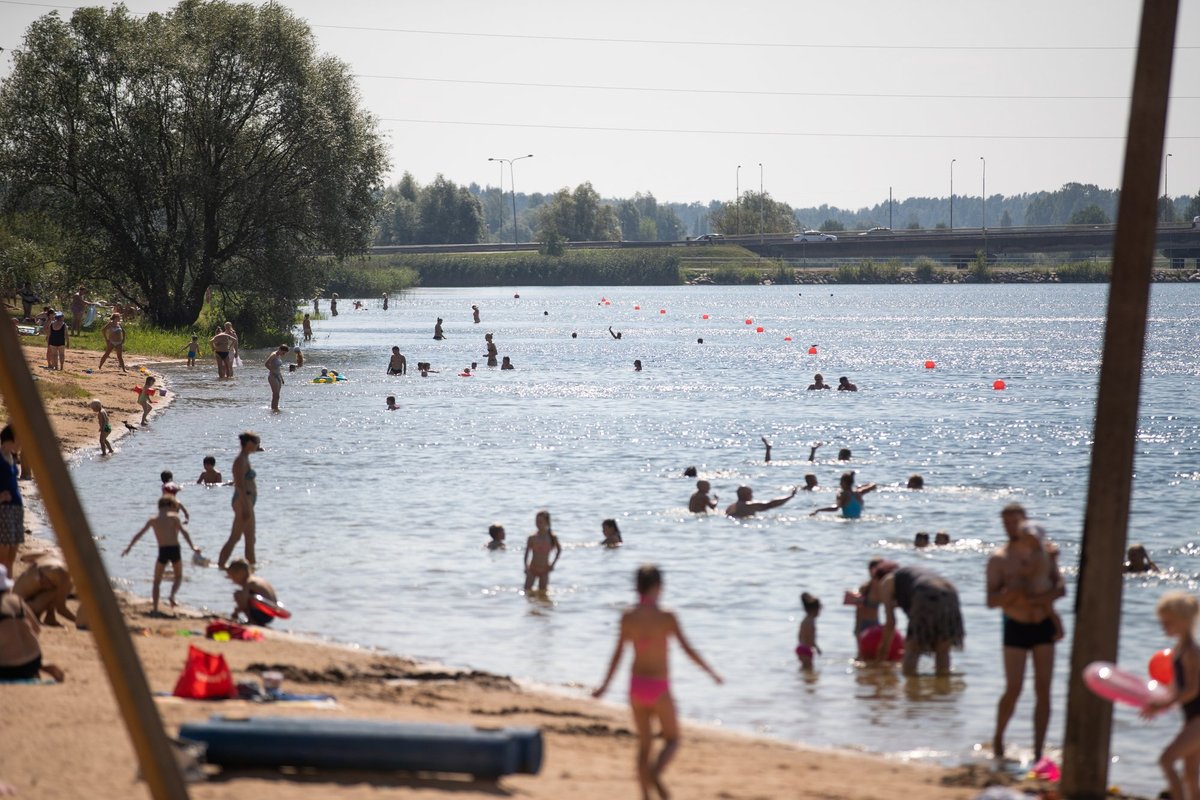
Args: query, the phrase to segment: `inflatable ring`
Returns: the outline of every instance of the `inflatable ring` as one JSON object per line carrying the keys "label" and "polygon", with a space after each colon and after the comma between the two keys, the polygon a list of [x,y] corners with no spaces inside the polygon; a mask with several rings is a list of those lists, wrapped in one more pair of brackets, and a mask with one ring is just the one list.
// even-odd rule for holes
{"label": "inflatable ring", "polygon": [[252,594],[250,600],[251,604],[254,608],[262,613],[275,618],[288,619],[292,616],[291,612],[276,600],[272,600],[260,594]]}
{"label": "inflatable ring", "polygon": [[[885,627],[877,625],[863,631],[859,638],[859,656],[865,660],[873,657],[880,645]],[[900,631],[895,630],[886,660],[895,662],[902,661],[904,649],[904,638]]]}
{"label": "inflatable ring", "polygon": [[312,379],[312,383],[317,384],[328,384],[336,382],[331,378],[320,377]]}
{"label": "inflatable ring", "polygon": [[1143,678],[1121,669],[1111,662],[1097,662],[1088,665],[1083,672],[1084,683],[1092,692],[1104,699],[1129,705],[1142,709],[1152,700],[1162,701],[1171,698],[1170,692],[1157,681]]}

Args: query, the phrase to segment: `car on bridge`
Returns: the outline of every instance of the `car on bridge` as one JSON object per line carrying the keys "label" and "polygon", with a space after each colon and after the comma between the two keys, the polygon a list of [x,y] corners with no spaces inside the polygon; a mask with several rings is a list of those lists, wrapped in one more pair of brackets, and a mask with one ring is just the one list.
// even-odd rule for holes
{"label": "car on bridge", "polygon": [[872,236],[892,233],[891,229],[887,227],[880,227],[876,226],[869,229],[858,234],[858,236]]}
{"label": "car on bridge", "polygon": [[694,243],[715,243],[724,241],[725,238],[723,234],[719,233],[709,233],[700,235],[689,240]]}
{"label": "car on bridge", "polygon": [[824,242],[837,241],[836,235],[814,230],[808,230],[793,236],[793,242],[797,243],[816,242]]}

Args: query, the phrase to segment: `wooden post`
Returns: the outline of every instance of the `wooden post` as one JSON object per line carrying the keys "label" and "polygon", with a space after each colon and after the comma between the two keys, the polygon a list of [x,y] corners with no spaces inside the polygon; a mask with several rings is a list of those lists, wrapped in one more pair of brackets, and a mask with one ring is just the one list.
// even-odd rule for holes
{"label": "wooden post", "polygon": [[97,549],[91,531],[25,359],[14,323],[6,311],[0,317],[0,393],[5,399],[23,458],[30,464],[78,595],[86,608],[98,650],[152,796],[158,800],[186,800],[188,793],[135,649]]}
{"label": "wooden post", "polygon": [[1123,570],[1138,419],[1141,376],[1157,220],[1157,200],[1179,0],[1144,0],[1128,129],[1094,431],[1094,440],[1077,587],[1062,785],[1063,793],[1072,800],[1098,800],[1106,795],[1112,718],[1111,704],[1093,695],[1082,683],[1083,667],[1095,660],[1117,661]]}

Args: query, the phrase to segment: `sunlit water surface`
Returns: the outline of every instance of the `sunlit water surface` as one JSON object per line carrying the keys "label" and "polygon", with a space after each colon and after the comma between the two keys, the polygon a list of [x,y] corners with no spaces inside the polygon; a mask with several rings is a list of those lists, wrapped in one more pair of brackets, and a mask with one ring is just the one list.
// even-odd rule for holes
{"label": "sunlit water surface", "polygon": [[[989,742],[1001,681],[999,613],[984,608],[985,555],[1003,539],[998,512],[1007,501],[1023,501],[1062,546],[1064,566],[1077,562],[1106,291],[1100,286],[777,287],[550,289],[418,290],[382,309],[354,311],[346,300],[337,319],[317,322],[306,362],[343,370],[351,381],[335,386],[310,384],[314,368],[288,377],[281,415],[270,414],[262,353],[249,354],[235,382],[218,383],[211,364],[164,369],[176,402],[146,430],[123,440],[107,462],[86,454],[73,472],[115,578],[148,595],[153,546],[117,557],[126,541],[154,511],[160,469],[192,482],[211,453],[228,477],[240,430],[260,430],[267,451],[256,456],[260,568],[295,612],[295,629],[549,683],[591,686],[601,679],[636,566],[655,561],[666,570],[665,602],[679,610],[690,639],[728,680],[719,688],[679,655],[672,674],[681,711],[693,719],[812,744],[845,746],[952,763],[979,756],[978,744]],[[1165,574],[1126,581],[1121,659],[1138,670],[1165,641],[1152,608],[1163,590],[1196,587],[1200,535],[1197,521],[1200,286],[1163,284],[1154,288],[1139,437],[1131,539],[1144,541]],[[839,600],[866,578],[866,561],[875,554],[933,566],[960,589],[968,636],[951,681],[903,680],[853,666],[852,613]],[[1179,725],[1175,713],[1148,726],[1123,707],[1116,712],[1113,782],[1147,793],[1160,789],[1154,758]],[[739,484],[751,484],[760,499],[779,496],[813,470],[823,489],[745,523],[687,514],[688,464],[710,480],[724,507]],[[538,508],[549,508],[565,549],[546,604],[522,596],[522,548]],[[859,522],[807,513],[833,501],[839,447],[850,447],[860,480],[880,483]],[[184,490],[197,541],[214,556],[231,524],[229,488]],[[817,671],[802,675],[793,656],[801,590],[824,599]],[[216,570],[189,570],[182,600],[227,611],[229,585]],[[483,358],[488,330],[518,369],[457,378],[460,368]],[[1032,703],[1028,686],[1008,732],[1014,752],[1029,757]],[[1058,653],[1052,744],[1061,743],[1068,656]],[[917,554],[909,545],[916,530],[949,530],[954,545]],[[846,374],[860,387],[858,394],[804,391],[817,370],[833,381]],[[615,552],[599,548],[601,519],[617,518],[627,544]],[[411,367],[405,379],[384,375],[390,347],[399,344]],[[509,550],[486,552],[486,527],[495,520],[507,526]],[[917,494],[901,488],[909,473],[923,473],[929,488]],[[446,341],[431,340],[437,316],[446,318]],[[421,379],[415,362],[430,361],[441,373]],[[774,443],[773,462],[764,464],[760,435]],[[396,394],[402,411],[384,411],[387,394]],[[470,304],[482,308],[483,324],[471,325]],[[1071,596],[1059,608],[1071,628]],[[809,444],[827,442],[809,465]]]}

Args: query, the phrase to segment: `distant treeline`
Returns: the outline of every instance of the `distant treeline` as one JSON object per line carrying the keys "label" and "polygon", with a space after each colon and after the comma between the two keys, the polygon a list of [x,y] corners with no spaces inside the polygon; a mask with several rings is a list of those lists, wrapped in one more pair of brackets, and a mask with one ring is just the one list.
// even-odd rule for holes
{"label": "distant treeline", "polygon": [[634,285],[672,285],[680,283],[680,256],[661,249],[639,250],[572,250],[559,257],[532,252],[519,252],[457,255],[447,254],[381,256],[358,262],[352,271],[357,272],[369,265],[369,270],[395,274],[412,272],[422,287],[458,287],[539,285],[554,286],[585,285],[609,286]]}

